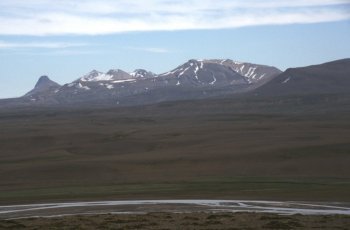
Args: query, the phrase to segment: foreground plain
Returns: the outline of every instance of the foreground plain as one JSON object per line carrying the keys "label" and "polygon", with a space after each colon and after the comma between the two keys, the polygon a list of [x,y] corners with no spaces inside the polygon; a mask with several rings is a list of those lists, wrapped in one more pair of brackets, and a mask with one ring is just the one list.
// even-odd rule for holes
{"label": "foreground plain", "polygon": [[49,201],[127,199],[176,199],[180,198],[211,199],[301,200],[326,201],[350,201],[350,118],[350,95],[331,95],[303,96],[273,98],[247,97],[178,102],[170,102],[140,107],[118,108],[23,108],[0,110],[0,204],[16,204],[45,202]]}
{"label": "foreground plain", "polygon": [[124,215],[114,215],[110,214],[106,215],[71,216],[52,218],[37,218],[6,220],[0,220],[0,229],[70,229],[74,230],[79,229],[228,229],[232,230],[239,229],[331,229],[340,229],[344,230],[349,229],[350,223],[350,216],[334,215],[336,216],[304,216],[300,215],[282,216],[271,214],[247,213],[199,213],[154,213],[135,215],[126,214]]}

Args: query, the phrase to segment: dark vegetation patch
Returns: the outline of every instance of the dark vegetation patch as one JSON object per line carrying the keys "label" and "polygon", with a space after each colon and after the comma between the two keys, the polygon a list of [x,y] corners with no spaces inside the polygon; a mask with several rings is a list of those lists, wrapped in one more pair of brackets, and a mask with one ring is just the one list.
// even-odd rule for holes
{"label": "dark vegetation patch", "polygon": [[[302,230],[311,229],[348,229],[350,222],[349,218],[340,215],[334,216],[327,216],[327,222],[319,222],[324,219],[324,216],[310,216],[296,215],[287,217],[271,214],[247,213],[215,213],[215,214],[196,212],[192,213],[163,213],[135,215],[131,214],[115,215],[108,214],[104,215],[74,216],[51,218],[34,218],[11,220],[0,220],[0,228],[5,229],[100,229],[167,229],[171,230],[176,229],[226,229],[224,230],[233,229],[298,229]],[[173,221],[169,222],[169,215]]]}

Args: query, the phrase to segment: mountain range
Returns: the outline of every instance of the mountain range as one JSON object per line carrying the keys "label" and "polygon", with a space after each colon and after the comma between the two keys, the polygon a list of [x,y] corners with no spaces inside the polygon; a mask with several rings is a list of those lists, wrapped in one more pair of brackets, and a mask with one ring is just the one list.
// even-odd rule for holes
{"label": "mountain range", "polygon": [[27,106],[35,105],[60,106],[93,105],[111,106],[126,105],[140,105],[168,101],[202,99],[242,94],[250,96],[279,96],[305,94],[344,93],[349,92],[350,86],[350,59],[343,59],[322,64],[298,68],[290,68],[283,72],[276,67],[257,64],[238,62],[228,59],[208,59],[198,60],[192,59],[166,73],[158,74],[142,69],[138,69],[133,72],[129,73],[119,69],[112,69],[105,73],[95,70],[88,73],[70,83],[60,85],[45,76],[40,77],[34,88],[22,97],[11,99],[0,100],[0,106]]}

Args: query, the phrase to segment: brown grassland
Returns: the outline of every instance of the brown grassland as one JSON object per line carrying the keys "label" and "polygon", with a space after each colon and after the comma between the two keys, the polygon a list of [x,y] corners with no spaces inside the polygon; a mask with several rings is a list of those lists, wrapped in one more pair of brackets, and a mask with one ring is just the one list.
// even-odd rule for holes
{"label": "brown grassland", "polygon": [[[316,97],[308,96],[257,99],[244,97],[198,101],[170,102],[140,107],[118,108],[60,108],[25,108],[0,111],[0,205],[62,201],[125,199],[172,199],[183,198],[206,199],[246,199],[332,201],[349,202],[350,198],[350,95],[321,95]],[[219,229],[229,225],[233,229],[257,229],[254,227],[276,229],[308,229],[309,225],[327,228],[329,222],[333,226],[349,226],[349,217],[311,217],[295,216],[287,217],[257,214],[216,214],[211,218],[209,214],[198,213],[188,214],[159,214],[117,216],[103,215],[92,218],[82,216],[48,219],[2,221],[0,227],[18,229],[38,224],[43,227],[50,222],[58,229],[66,223],[78,230],[81,224],[90,227],[103,221],[102,229],[118,227],[122,229],[144,228],[155,229],[193,229]],[[253,225],[246,225],[249,218]]]}
{"label": "brown grassland", "polygon": [[315,98],[305,97],[296,97],[277,99],[250,99],[244,98],[164,103],[150,106],[108,109],[75,109],[31,108],[0,111],[0,204],[74,200],[168,198],[209,198],[338,201],[350,201],[350,118],[349,97],[345,95],[337,96],[327,95]]}

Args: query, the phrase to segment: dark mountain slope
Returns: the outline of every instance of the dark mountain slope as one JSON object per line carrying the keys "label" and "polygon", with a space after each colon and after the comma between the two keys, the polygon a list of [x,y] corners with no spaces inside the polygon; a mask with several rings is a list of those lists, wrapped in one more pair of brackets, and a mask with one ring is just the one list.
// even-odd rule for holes
{"label": "dark mountain slope", "polygon": [[350,92],[350,59],[343,59],[322,64],[299,68],[290,68],[269,82],[254,91],[255,94],[260,95],[268,95],[272,96],[285,95],[312,94],[342,93]]}

